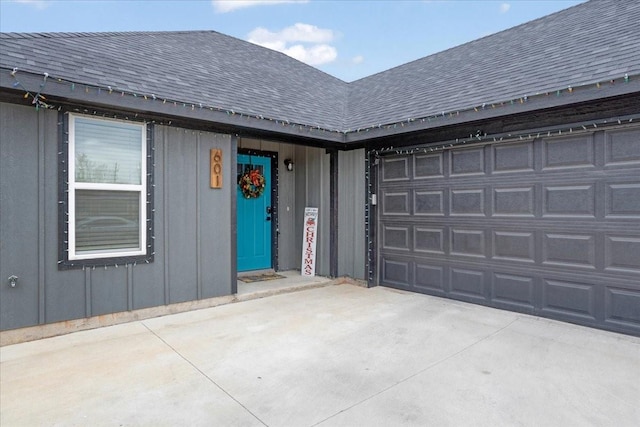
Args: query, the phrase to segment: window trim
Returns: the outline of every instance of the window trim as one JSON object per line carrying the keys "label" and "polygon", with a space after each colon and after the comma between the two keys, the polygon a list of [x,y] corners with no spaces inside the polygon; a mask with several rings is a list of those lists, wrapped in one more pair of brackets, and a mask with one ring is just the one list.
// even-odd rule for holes
{"label": "window trim", "polygon": [[[147,122],[89,115],[72,112],[61,112],[62,118],[59,122],[62,127],[59,155],[61,159],[59,167],[59,207],[59,269],[65,269],[132,264],[143,262],[153,262],[153,213],[153,169],[154,163],[153,125]],[[84,183],[75,181],[75,124],[76,118],[133,125],[141,127],[141,179],[139,184]],[[77,190],[132,191],[139,192],[139,220],[140,226],[139,249],[127,249],[101,250],[77,253],[75,245],[75,199]]]}

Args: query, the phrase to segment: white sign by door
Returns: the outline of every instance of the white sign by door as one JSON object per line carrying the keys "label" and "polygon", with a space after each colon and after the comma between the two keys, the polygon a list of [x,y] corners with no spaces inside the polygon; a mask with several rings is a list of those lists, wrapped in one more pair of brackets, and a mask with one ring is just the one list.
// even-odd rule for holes
{"label": "white sign by door", "polygon": [[303,276],[315,276],[316,258],[317,225],[318,215],[318,208],[305,207],[303,235],[302,257],[301,274]]}

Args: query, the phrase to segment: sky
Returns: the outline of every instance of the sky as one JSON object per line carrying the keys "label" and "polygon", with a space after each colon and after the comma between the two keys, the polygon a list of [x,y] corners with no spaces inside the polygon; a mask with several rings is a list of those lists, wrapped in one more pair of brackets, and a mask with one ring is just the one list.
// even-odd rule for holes
{"label": "sky", "polygon": [[0,0],[0,32],[78,32],[212,30],[280,51],[345,81],[353,81],[503,30],[578,4],[584,0],[501,0],[497,1],[453,0],[359,0],[230,0],[181,0],[132,0]]}

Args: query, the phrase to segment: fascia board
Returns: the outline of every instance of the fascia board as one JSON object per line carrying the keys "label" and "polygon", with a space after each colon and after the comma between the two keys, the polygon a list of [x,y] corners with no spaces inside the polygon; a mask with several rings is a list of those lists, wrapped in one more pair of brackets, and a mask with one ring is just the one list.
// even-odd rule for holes
{"label": "fascia board", "polygon": [[[55,79],[49,77],[42,91],[42,95],[52,99],[62,99],[69,103],[76,103],[93,106],[97,109],[108,111],[112,109],[128,111],[135,113],[172,117],[185,122],[192,120],[227,126],[237,129],[238,133],[242,133],[242,129],[250,129],[304,139],[312,139],[335,144],[344,142],[344,133],[320,129],[313,127],[295,124],[290,124],[285,121],[262,119],[236,113],[230,114],[225,111],[213,110],[188,103],[186,107],[180,104],[176,105],[172,102],[165,103],[140,96],[135,97],[128,94],[124,96],[119,92],[110,93],[103,88],[99,94],[97,88],[92,87],[86,92],[84,84],[78,83],[76,88],[72,91],[68,82],[62,84]],[[11,76],[10,70],[0,68],[0,88],[16,91],[22,88],[13,86],[17,80],[27,90],[34,94],[40,91],[45,76],[29,74],[18,74],[18,80]]]}
{"label": "fascia board", "polygon": [[635,79],[628,82],[621,82],[613,84],[605,83],[598,89],[594,83],[593,88],[577,90],[572,93],[564,93],[559,96],[552,92],[547,95],[537,95],[522,103],[518,101],[494,108],[488,105],[483,109],[461,111],[457,113],[447,113],[443,116],[432,116],[428,119],[419,118],[409,121],[372,127],[350,132],[345,135],[345,145],[365,142],[369,140],[411,133],[443,127],[487,120],[508,116],[559,107],[565,107],[570,105],[596,101],[608,98],[636,93],[640,96],[640,79]]}

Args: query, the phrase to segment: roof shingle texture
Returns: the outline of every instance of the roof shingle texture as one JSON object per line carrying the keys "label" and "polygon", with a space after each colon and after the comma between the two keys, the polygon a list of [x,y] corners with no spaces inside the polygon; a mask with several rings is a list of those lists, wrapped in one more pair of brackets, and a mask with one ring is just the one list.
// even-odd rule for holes
{"label": "roof shingle texture", "polygon": [[454,111],[504,101],[584,84],[602,82],[623,76],[640,74],[640,0],[593,0],[588,2],[463,45],[423,58],[349,84],[348,105],[345,124],[350,129],[373,126]]}
{"label": "roof shingle texture", "polygon": [[625,75],[640,75],[640,0],[593,0],[548,16],[350,83],[338,79],[280,53],[212,31],[105,33],[0,34],[0,67],[38,73],[48,72],[51,76],[89,85],[96,85],[190,103],[217,107],[227,110],[334,130],[347,131],[428,116],[565,88],[605,81]]}
{"label": "roof shingle texture", "polygon": [[23,34],[5,33],[0,38],[0,67],[40,73],[48,72],[50,76],[88,85],[99,85],[125,91],[196,104],[202,104],[243,113],[331,129],[341,129],[347,83],[278,52],[212,31],[188,31],[182,32],[82,33]]}

